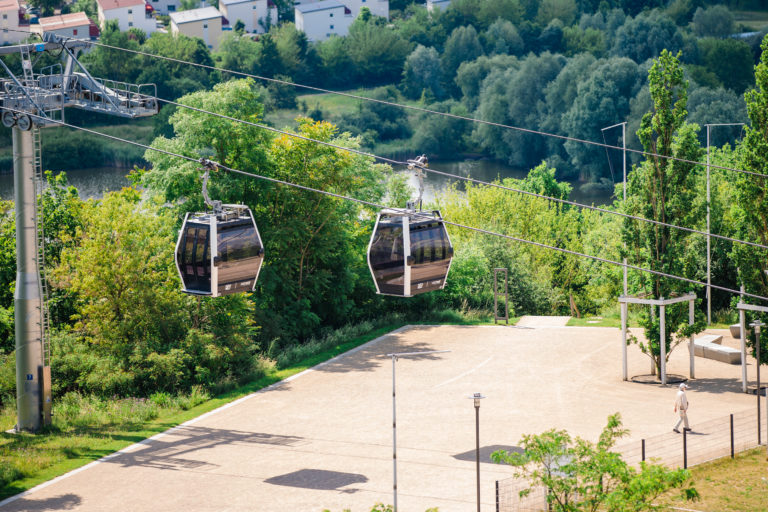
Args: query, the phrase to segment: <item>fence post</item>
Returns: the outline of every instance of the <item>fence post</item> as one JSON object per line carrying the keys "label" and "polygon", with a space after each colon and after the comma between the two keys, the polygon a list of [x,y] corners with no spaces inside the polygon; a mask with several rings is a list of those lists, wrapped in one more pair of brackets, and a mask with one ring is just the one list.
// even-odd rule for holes
{"label": "fence post", "polygon": [[734,430],[733,415],[731,412],[730,417],[730,448],[731,458],[733,459],[735,454],[734,447]]}
{"label": "fence post", "polygon": [[645,439],[642,439],[641,442],[641,461],[645,462],[644,461],[646,460],[646,444]]}
{"label": "fence post", "polygon": [[684,469],[687,469],[687,430],[683,428],[683,457]]}
{"label": "fence post", "polygon": [[495,482],[495,487],[496,507],[496,512],[500,512],[499,492],[499,482],[497,479]]}

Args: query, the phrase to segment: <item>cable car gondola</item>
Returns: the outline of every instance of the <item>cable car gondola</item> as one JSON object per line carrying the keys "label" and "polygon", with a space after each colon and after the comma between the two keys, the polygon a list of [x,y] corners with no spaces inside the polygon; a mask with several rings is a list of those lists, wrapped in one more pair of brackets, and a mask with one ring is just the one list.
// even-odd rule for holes
{"label": "cable car gondola", "polygon": [[[446,228],[439,211],[417,211],[410,202],[406,210],[382,210],[378,215],[368,249],[368,264],[373,277],[377,293],[406,297],[439,289],[445,286],[453,255],[453,249]],[[416,168],[420,183],[419,205],[423,192],[423,175],[420,167]],[[410,168],[426,165],[426,157],[419,157]]]}
{"label": "cable car gondola", "polygon": [[210,201],[207,194],[207,182],[209,169],[214,164],[205,161],[206,169],[203,185],[203,194],[207,204],[213,208],[213,212],[195,213],[187,213],[180,231],[175,254],[176,265],[181,279],[184,292],[197,295],[218,296],[253,291],[264,257],[264,248],[250,208],[242,205],[222,205],[220,201]]}

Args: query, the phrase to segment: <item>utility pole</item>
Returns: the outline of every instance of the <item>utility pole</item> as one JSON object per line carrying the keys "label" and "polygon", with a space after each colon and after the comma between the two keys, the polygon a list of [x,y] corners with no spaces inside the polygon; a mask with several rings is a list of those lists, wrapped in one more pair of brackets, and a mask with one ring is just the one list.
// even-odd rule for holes
{"label": "utility pole", "polygon": [[[17,273],[14,299],[16,356],[17,416],[16,431],[36,432],[49,423],[51,406],[50,351],[47,338],[46,285],[44,274],[44,239],[41,211],[38,196],[44,185],[41,159],[40,128],[60,125],[65,107],[74,107],[97,112],[131,118],[157,114],[156,86],[108,82],[92,77],[77,59],[75,52],[91,45],[85,41],[67,40],[46,32],[43,43],[0,47],[0,55],[20,54],[22,74],[18,76],[1,60],[0,85],[0,120],[5,128],[12,128],[14,169],[14,190],[16,229]],[[31,55],[47,50],[59,50],[66,63],[63,68],[48,68],[49,73],[35,73]]]}
{"label": "utility pole", "polygon": [[[626,205],[627,193],[627,181],[626,138],[626,130],[627,122],[623,122],[601,129],[605,141],[604,131],[620,126],[622,127],[622,142],[623,164],[623,201]],[[623,290],[624,296],[628,296],[628,284],[627,259],[626,256],[623,260]],[[607,152],[608,148],[606,146],[606,152],[609,159],[609,165],[611,165],[610,156]]]}

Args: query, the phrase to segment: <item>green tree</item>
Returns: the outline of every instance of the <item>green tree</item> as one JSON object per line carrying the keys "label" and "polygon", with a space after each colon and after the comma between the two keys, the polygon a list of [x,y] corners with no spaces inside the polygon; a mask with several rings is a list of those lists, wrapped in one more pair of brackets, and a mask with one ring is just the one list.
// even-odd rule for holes
{"label": "green tree", "polygon": [[[598,62],[588,73],[579,78],[576,95],[571,106],[564,115],[562,121],[562,128],[569,136],[581,139],[593,139],[599,136],[601,129],[627,118],[630,112],[629,100],[639,91],[643,78],[640,69],[634,61],[626,58],[613,58]],[[610,169],[606,162],[604,149],[566,141],[565,147],[574,168],[579,170],[580,178],[599,183],[601,178],[610,178]]]}
{"label": "green tree", "polygon": [[[339,123],[341,128],[349,131],[354,135],[359,135],[364,137],[366,144],[372,145],[379,141],[406,138],[411,135],[411,128],[406,111],[401,108],[375,102],[359,102],[357,112],[342,115]],[[397,101],[397,91],[393,86],[376,88],[371,92],[370,97],[377,100],[393,102]]]}
{"label": "green tree", "polygon": [[456,28],[451,34],[445,44],[445,48],[441,58],[443,71],[444,81],[451,89],[455,88],[454,81],[457,71],[461,63],[474,60],[483,54],[483,50],[477,32],[473,26],[469,25]]}
{"label": "green tree", "polygon": [[[120,50],[99,46],[84,55],[80,59],[93,76],[119,81],[134,83],[141,71],[142,65],[141,57],[132,53],[128,53]],[[118,20],[106,20],[100,35],[100,42],[107,45],[135,51],[140,51],[140,44],[126,32],[120,32]]]}
{"label": "green tree", "polygon": [[491,24],[481,37],[485,48],[485,53],[488,55],[500,54],[521,55],[523,52],[524,45],[523,41],[514,25],[510,21],[500,18]]}
{"label": "green tree", "polygon": [[444,97],[444,91],[441,83],[442,73],[439,55],[435,49],[417,45],[413,52],[410,54],[406,60],[401,83],[401,88],[405,96],[412,99],[417,99],[422,96],[423,91],[427,91],[435,98],[440,99]]}
{"label": "green tree", "polygon": [[34,7],[40,8],[42,16],[53,16],[55,8],[59,7],[61,1],[57,0],[30,0],[30,4]]}
{"label": "green tree", "polygon": [[404,63],[410,51],[410,44],[400,34],[391,27],[377,22],[375,16],[366,22],[362,17],[358,17],[350,27],[346,42],[348,51],[357,72],[358,80],[364,84],[391,83],[399,79],[402,75]]}
{"label": "green tree", "polygon": [[753,62],[750,47],[744,42],[732,39],[723,39],[705,38],[698,41],[702,61],[708,70],[711,70],[725,87],[733,90],[738,93],[742,93],[753,84]]}
{"label": "green tree", "polygon": [[627,18],[624,24],[617,30],[611,52],[613,56],[630,58],[640,64],[650,58],[655,58],[664,49],[674,53],[683,48],[683,39],[680,31],[673,21],[657,11],[653,11],[647,14],[640,14],[633,18]]}
{"label": "green tree", "polygon": [[542,0],[539,5],[537,20],[540,24],[544,26],[555,19],[559,19],[563,24],[567,26],[572,24],[575,18],[577,11],[577,6],[575,0]]}
{"label": "green tree", "polygon": [[[768,166],[768,38],[765,37],[761,47],[763,51],[759,63],[755,68],[755,77],[756,87],[745,94],[746,107],[750,122],[745,129],[745,135],[741,150],[741,168],[763,174]],[[764,177],[740,174],[730,177],[735,183],[735,200],[733,216],[737,223],[738,238],[768,244],[768,182]],[[748,292],[764,295],[768,292],[768,278],[765,251],[734,243],[732,256],[739,269],[739,280]],[[761,364],[768,363],[768,336],[762,335],[761,340]],[[750,341],[754,351],[754,340],[751,334]]]}
{"label": "green tree", "polygon": [[[673,160],[664,157],[674,157],[695,161],[699,160],[702,152],[698,139],[698,126],[686,123],[688,85],[677,57],[664,49],[649,71],[649,86],[653,109],[644,116],[637,134],[646,152],[661,156],[650,156],[629,175],[627,199],[624,209],[626,213],[674,225],[693,226],[702,215],[694,207],[696,175],[701,172],[700,166]],[[690,234],[668,227],[626,219],[623,234],[628,250],[630,262],[658,272],[691,277],[692,255],[686,248],[691,242]],[[667,359],[675,347],[687,336],[704,328],[699,318],[693,327],[688,327],[688,308],[679,305],[667,307],[665,342]],[[641,273],[633,282],[634,292],[641,291],[654,298],[669,298],[675,294],[689,291],[691,285],[656,275]],[[661,364],[660,326],[658,315],[651,317],[647,315],[641,321],[645,331],[646,342],[636,341],[643,352],[651,358],[658,371]]]}
{"label": "green tree", "polygon": [[316,47],[321,63],[324,79],[324,83],[330,86],[342,86],[347,87],[357,79],[352,60],[347,49],[347,38],[332,35],[329,39],[319,42]]}
{"label": "green tree", "polygon": [[[422,114],[416,122],[412,139],[413,146],[418,152],[425,153],[430,156],[442,156],[447,157],[454,156],[467,148],[467,140],[470,133],[470,124],[464,121],[443,116],[437,116],[433,114]],[[465,116],[469,115],[464,106],[457,102],[450,100],[442,103],[431,104],[429,109]]]}
{"label": "green tree", "polygon": [[658,510],[658,506],[654,502],[659,496],[672,489],[680,489],[682,498],[686,500],[698,499],[698,493],[690,483],[690,472],[684,469],[671,470],[659,464],[641,462],[640,468],[636,469],[623,460],[620,454],[612,451],[617,440],[629,433],[622,425],[619,413],[609,416],[607,424],[596,443],[572,436],[565,431],[552,429],[538,435],[524,435],[520,443],[523,452],[496,451],[491,456],[496,463],[505,463],[515,467],[517,471],[515,476],[528,482],[531,487],[520,495],[527,495],[535,487],[543,486],[547,491],[547,506],[555,512],[602,511],[613,512]]}
{"label": "green tree", "polygon": [[713,5],[705,9],[701,7],[697,8],[693,16],[693,28],[696,35],[700,37],[724,37],[733,33],[735,28],[735,21],[733,15],[725,5]]}
{"label": "green tree", "polygon": [[90,19],[97,20],[98,13],[98,9],[96,0],[76,0],[72,5],[72,12],[84,12]]}
{"label": "green tree", "polygon": [[[142,57],[140,74],[137,79],[137,83],[155,83],[158,87],[158,96],[166,98],[175,99],[190,92],[207,88],[218,79],[217,73],[200,67],[193,67],[177,62],[173,62],[150,57]],[[161,55],[183,61],[193,62],[213,67],[214,63],[209,50],[202,39],[188,37],[181,34],[175,36],[169,33],[155,33],[142,47],[142,51],[155,55]]]}
{"label": "green tree", "polygon": [[481,86],[486,77],[494,70],[518,70],[520,63],[517,57],[506,55],[496,55],[492,57],[483,56],[473,61],[462,63],[459,67],[455,80],[461,91],[462,95],[462,101],[470,111],[473,111],[479,106]]}

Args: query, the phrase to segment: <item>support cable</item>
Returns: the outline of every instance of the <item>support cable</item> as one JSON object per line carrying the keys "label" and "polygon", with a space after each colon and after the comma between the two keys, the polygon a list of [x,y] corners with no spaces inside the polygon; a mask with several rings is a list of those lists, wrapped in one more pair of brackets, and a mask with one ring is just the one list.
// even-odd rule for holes
{"label": "support cable", "polygon": [[[700,286],[707,286],[704,282],[617,261],[574,251],[546,244],[449,221],[442,219],[444,224],[522,243],[542,248],[589,259],[603,263],[635,270]],[[335,198],[353,202],[377,209],[388,209],[398,211],[405,215],[419,217],[420,213],[401,209],[388,207],[372,202],[278,179],[232,168],[213,161],[216,167],[225,171],[324,195]],[[103,133],[74,125],[58,120],[45,120],[49,122],[120,142],[132,145],[192,162],[199,163],[201,159],[158,148],[134,141]],[[768,301],[768,297],[741,291],[718,285],[711,285],[712,288],[734,294],[750,297],[764,301]],[[44,119],[42,116],[31,114],[35,118]],[[14,109],[7,109],[13,111],[22,112]]]}
{"label": "support cable", "polygon": [[[129,49],[103,43],[89,41],[92,45],[144,56],[151,57],[171,62],[194,66],[212,71],[216,71],[278,84],[296,87],[316,92],[336,95],[363,101],[375,102],[384,105],[435,115],[439,115],[455,119],[552,138],[610,149],[625,149],[619,147],[593,141],[500,123],[435,110],[357,95],[263,76],[183,60],[133,49]],[[706,163],[634,149],[626,148],[626,151],[644,156],[664,159],[697,165],[706,165]],[[767,174],[735,168],[709,164],[711,168],[768,178]]]}
{"label": "support cable", "polygon": [[344,151],[368,157],[394,165],[418,168],[426,172],[473,183],[473,184],[487,186],[551,201],[559,203],[613,215],[701,235],[768,250],[768,245],[738,239],[726,236],[646,218],[595,206],[558,198],[520,189],[517,189],[496,183],[482,181],[469,177],[462,176],[441,171],[431,168],[414,161],[404,162],[380,156],[364,151],[345,147],[335,144],[282,130],[259,123],[240,119],[223,114],[216,113],[163,98],[157,97],[157,101],[182,108],[259,128],[291,137],[327,146]]}

